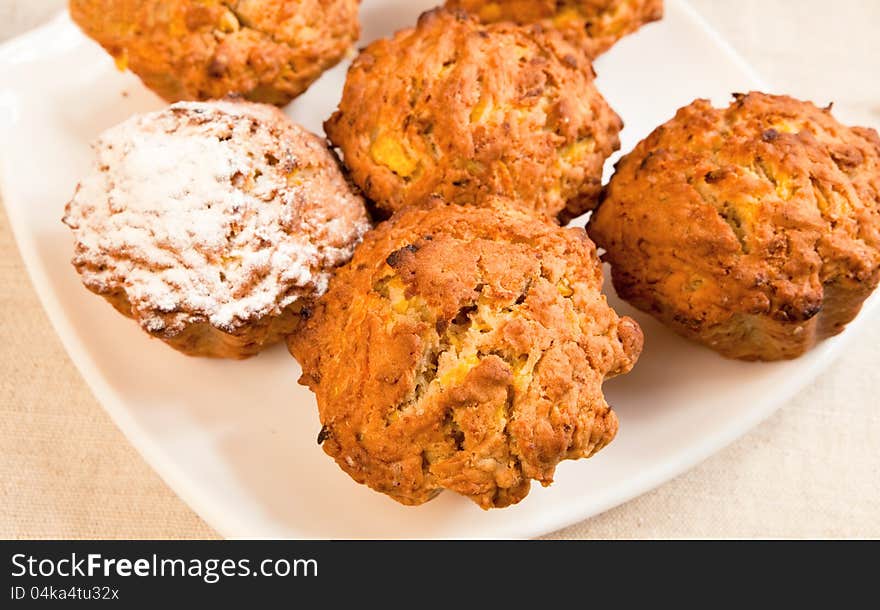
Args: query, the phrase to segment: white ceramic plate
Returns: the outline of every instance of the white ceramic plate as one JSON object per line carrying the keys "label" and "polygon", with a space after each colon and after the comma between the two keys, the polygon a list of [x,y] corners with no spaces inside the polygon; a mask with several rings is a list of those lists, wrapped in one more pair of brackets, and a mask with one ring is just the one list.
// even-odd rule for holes
{"label": "white ceramic plate", "polygon": [[[99,132],[137,112],[159,108],[162,104],[133,75],[116,72],[109,57],[79,33],[65,15],[50,24],[10,43],[0,50],[0,186],[11,222],[31,278],[60,337],[94,393],[124,433],[169,485],[221,534],[230,537],[366,538],[379,537],[522,537],[540,535],[606,510],[663,482],[699,462],[760,421],[827,365],[877,307],[876,297],[844,335],[828,342],[796,362],[755,364],[726,361],[707,350],[678,338],[649,318],[612,299],[617,308],[642,322],[647,338],[645,351],[634,373],[607,383],[607,394],[621,421],[617,439],[592,460],[562,463],[553,487],[536,487],[525,501],[509,509],[486,512],[449,492],[423,507],[407,508],[352,482],[315,444],[319,425],[313,395],[296,383],[300,369],[281,345],[245,363],[190,359],[153,340],[82,287],[70,263],[72,239],[60,221],[63,207],[90,158],[88,144]],[[762,86],[750,69],[681,1],[668,0],[666,19],[624,40],[597,63],[601,89],[628,125],[622,136],[624,151],[695,97],[708,97],[718,104],[727,104],[730,93]],[[341,65],[327,74],[288,109],[290,115],[316,132],[337,104],[346,67]],[[433,2],[363,0],[364,43],[409,24]]]}

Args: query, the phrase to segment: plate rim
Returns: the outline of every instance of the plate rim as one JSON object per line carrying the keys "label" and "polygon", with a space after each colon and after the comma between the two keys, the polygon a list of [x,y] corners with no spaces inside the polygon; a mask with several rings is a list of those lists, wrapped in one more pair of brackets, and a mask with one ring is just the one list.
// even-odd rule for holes
{"label": "plate rim", "polygon": [[[209,501],[210,494],[198,480],[186,474],[162,447],[134,418],[121,395],[113,389],[75,334],[43,267],[35,262],[40,260],[36,240],[26,228],[22,204],[9,194],[9,150],[0,147],[0,193],[14,239],[31,284],[54,330],[75,366],[97,401],[126,439],[172,491],[222,537],[230,539],[253,538],[244,527],[225,516],[223,509]],[[640,474],[606,489],[603,502],[593,503],[591,509],[576,501],[542,519],[520,526],[518,535],[510,532],[489,538],[531,538],[551,533],[596,516],[656,488],[693,468],[712,455],[720,451],[770,416],[832,363],[858,334],[858,329],[870,319],[880,299],[875,298],[865,304],[860,315],[848,325],[846,332],[816,348],[820,352],[794,379],[781,386],[776,392],[756,402],[727,426],[706,435],[671,457],[648,465]],[[763,90],[771,89],[750,64],[685,0],[666,0],[667,6],[673,5],[697,28],[703,31],[727,58],[751,80],[754,86]],[[13,48],[44,36],[48,31],[68,25],[67,11],[63,10],[47,23],[0,45],[0,66],[7,62]],[[0,113],[0,134],[9,129],[14,122]]]}

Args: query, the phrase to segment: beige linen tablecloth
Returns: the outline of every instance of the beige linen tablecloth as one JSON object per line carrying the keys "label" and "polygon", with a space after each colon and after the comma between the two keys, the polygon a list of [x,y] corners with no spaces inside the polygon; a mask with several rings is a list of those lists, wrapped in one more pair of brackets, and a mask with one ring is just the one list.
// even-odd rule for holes
{"label": "beige linen tablecloth", "polygon": [[[555,534],[559,538],[704,537],[880,537],[880,390],[877,370],[880,365],[880,320],[876,320],[836,364],[758,428],[689,472],[631,502]],[[96,402],[58,341],[30,285],[3,213],[0,221],[0,537],[151,538],[205,538],[216,534],[171,492],[128,443]],[[693,4],[778,91],[824,102],[832,98],[840,109],[866,123],[880,124],[880,3],[876,0],[806,1],[728,0],[693,0]],[[0,40],[39,22],[64,3],[59,0],[6,0],[0,7]]]}

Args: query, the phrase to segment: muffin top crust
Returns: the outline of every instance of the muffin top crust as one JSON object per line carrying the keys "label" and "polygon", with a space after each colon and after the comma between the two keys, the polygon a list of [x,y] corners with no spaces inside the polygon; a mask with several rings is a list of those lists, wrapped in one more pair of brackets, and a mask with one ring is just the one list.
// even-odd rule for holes
{"label": "muffin top crust", "polygon": [[391,213],[436,194],[453,203],[478,205],[500,195],[540,214],[568,219],[592,208],[599,194],[604,161],[618,148],[622,122],[596,88],[593,70],[585,55],[553,32],[544,32],[540,26],[523,27],[510,23],[481,24],[463,11],[450,12],[437,9],[421,15],[416,27],[400,31],[391,38],[377,40],[364,49],[350,68],[338,111],[324,125],[330,140],[339,148],[356,184],[382,209]]}
{"label": "muffin top crust", "polygon": [[594,58],[611,48],[619,39],[634,32],[644,25],[663,18],[663,0],[447,0],[446,7],[463,9],[476,15],[485,23],[510,21],[521,24],[540,24],[547,29],[557,29],[573,43],[584,49],[587,54]]}
{"label": "muffin top crust", "polygon": [[595,248],[581,228],[560,228],[499,200],[494,207],[449,205],[437,200],[399,212],[366,235],[350,263],[341,268],[299,332],[288,338],[288,345],[303,367],[302,382],[316,393],[323,428],[318,442],[351,477],[405,504],[425,503],[446,488],[466,496],[484,508],[501,507],[523,500],[533,479],[548,486],[559,461],[589,457],[613,440],[618,420],[601,393],[604,379],[630,371],[642,348],[642,332],[633,320],[617,315],[601,293],[602,276]]}
{"label": "muffin top crust", "polygon": [[[698,100],[679,110],[675,117],[652,133],[620,161],[601,204],[589,222],[588,232],[605,251],[619,294],[637,305],[697,334],[741,316],[763,316],[779,322],[802,323],[819,317],[818,336],[839,332],[880,279],[880,138],[872,128],[847,127],[832,117],[830,110],[788,97],[754,93],[736,95],[729,108],[714,108],[708,100]],[[844,303],[849,293],[854,303]]]}
{"label": "muffin top crust", "polygon": [[149,87],[168,101],[218,99],[230,94],[240,94],[252,101],[284,105],[301,93],[326,70],[340,61],[359,37],[358,0],[70,0],[70,13],[74,21],[112,55],[120,69],[130,68]]}

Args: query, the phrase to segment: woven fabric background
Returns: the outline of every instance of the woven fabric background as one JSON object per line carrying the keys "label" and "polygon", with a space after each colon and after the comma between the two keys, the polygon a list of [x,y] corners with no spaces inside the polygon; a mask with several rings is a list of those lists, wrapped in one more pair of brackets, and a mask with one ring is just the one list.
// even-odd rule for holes
{"label": "woven fabric background", "polygon": [[[630,502],[551,536],[562,538],[701,537],[880,537],[880,374],[880,318],[839,361],[763,424],[686,474]],[[0,216],[0,496],[0,538],[209,538],[217,535],[172,492],[132,448],[96,402],[58,341],[31,287],[3,212]],[[880,125],[880,3],[875,0],[805,1],[765,0],[692,0],[698,11],[779,91],[822,102],[834,99],[836,107],[866,124]],[[39,23],[65,3],[59,0],[6,0],[0,4],[0,41]]]}

